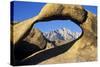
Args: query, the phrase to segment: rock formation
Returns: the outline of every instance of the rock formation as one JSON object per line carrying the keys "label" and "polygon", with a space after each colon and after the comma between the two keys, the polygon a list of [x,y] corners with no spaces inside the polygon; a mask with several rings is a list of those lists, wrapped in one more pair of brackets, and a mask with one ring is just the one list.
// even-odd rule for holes
{"label": "rock formation", "polygon": [[35,29],[32,29],[28,36],[23,40],[26,41],[37,46],[41,49],[45,48],[46,44],[46,41],[43,35],[38,29],[34,28]]}
{"label": "rock formation", "polygon": [[[13,31],[14,35],[13,33],[13,44],[15,44],[23,38],[27,32],[27,31],[31,30],[32,26],[35,23],[39,21],[46,21],[58,19],[60,20],[67,19],[65,20],[69,19],[73,21],[82,28],[82,32],[81,36],[77,39],[68,44],[67,44],[57,47],[56,48],[44,51],[41,51],[40,54],[38,54],[34,55],[34,54],[24,59],[25,60],[20,63],[23,64],[36,64],[38,63],[43,64],[56,63],[71,62],[88,61],[93,61],[97,59],[97,54],[95,53],[97,53],[96,49],[97,49],[97,20],[96,15],[94,15],[94,14],[90,12],[85,10],[82,6],[76,5],[67,5],[63,4],[65,5],[59,4],[46,4],[40,12],[36,17],[34,17],[35,19],[32,18],[28,20],[26,20],[17,24],[14,26],[12,27],[14,28]],[[53,53],[57,53],[57,55],[53,56],[52,55]],[[58,53],[62,52],[64,53],[62,53],[58,55],[57,51]],[[52,54],[49,52],[53,51]],[[70,45],[71,47],[67,46]],[[68,50],[65,49],[67,48]],[[40,55],[39,57],[37,56]],[[66,51],[64,52],[62,51]],[[36,61],[37,59],[37,63]]]}
{"label": "rock formation", "polygon": [[32,29],[28,35],[28,37],[27,35],[24,39],[17,43],[18,44],[14,46],[14,50],[15,60],[18,60],[16,61],[14,62],[16,62],[19,60],[23,59],[35,52],[40,50],[46,48],[47,41],[45,39],[43,35],[39,30],[34,28],[35,29]]}
{"label": "rock formation", "polygon": [[12,37],[11,41],[13,44],[14,45],[21,40],[27,36],[29,31],[30,31],[33,25],[34,22],[35,24],[35,22],[37,18],[38,17],[33,17],[29,19],[28,19],[18,23],[19,24],[14,24],[12,27],[12,32],[13,34],[12,35],[13,39]]}

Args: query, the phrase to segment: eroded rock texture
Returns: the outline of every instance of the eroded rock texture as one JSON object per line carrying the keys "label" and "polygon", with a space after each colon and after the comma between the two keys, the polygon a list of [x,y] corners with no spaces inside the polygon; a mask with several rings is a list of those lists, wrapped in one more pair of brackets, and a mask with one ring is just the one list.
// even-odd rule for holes
{"label": "eroded rock texture", "polygon": [[[26,20],[15,25],[13,30],[14,35],[13,36],[13,40],[11,41],[15,42],[12,44],[16,44],[19,41],[24,37],[24,38],[26,37],[26,40],[30,43],[33,43],[37,45],[38,47],[43,48],[45,44],[40,44],[43,42],[45,43],[47,41],[47,47],[49,43],[48,42],[42,35],[43,34],[40,34],[36,32],[34,33],[37,34],[32,37],[30,36],[27,37],[23,34],[26,34],[27,32],[27,31],[31,30],[32,26],[35,23],[39,21],[46,21],[58,19],[60,20],[67,19],[65,20],[69,19],[73,21],[81,27],[83,32],[82,31],[82,35],[77,39],[71,42],[66,44],[61,44],[63,45],[54,48],[46,49],[40,51],[27,57],[20,62],[20,64],[48,64],[53,63],[51,64],[58,63],[71,62],[88,61],[95,61],[97,58],[97,19],[95,14],[94,16],[94,14],[90,12],[85,10],[82,6],[76,5],[70,5],[54,4],[46,4],[41,11],[37,16],[28,20]],[[29,35],[31,35],[30,33]]]}
{"label": "eroded rock texture", "polygon": [[35,29],[32,29],[28,36],[24,39],[26,41],[37,46],[41,49],[45,48],[46,44],[46,41],[43,35],[38,29],[34,28]]}

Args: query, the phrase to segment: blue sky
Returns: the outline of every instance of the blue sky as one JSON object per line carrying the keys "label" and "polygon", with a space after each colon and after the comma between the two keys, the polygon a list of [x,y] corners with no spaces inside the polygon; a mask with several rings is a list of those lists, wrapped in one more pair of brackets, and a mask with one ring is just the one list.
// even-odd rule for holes
{"label": "blue sky", "polygon": [[[17,22],[22,21],[24,20],[32,17],[38,15],[38,14],[42,8],[46,3],[42,3],[32,2],[24,2],[20,1],[19,3],[19,1],[15,1],[13,7],[14,5],[13,16],[13,21]],[[47,32],[58,29],[64,27],[69,29],[74,32],[78,31],[76,32],[81,32],[81,31],[80,27],[76,25],[76,24],[69,20],[52,20],[54,21],[50,21],[46,22],[48,21],[44,22],[40,23],[40,22],[35,24],[34,27],[37,28],[43,32]],[[88,10],[97,15],[97,7],[95,6],[82,6],[87,10]]]}

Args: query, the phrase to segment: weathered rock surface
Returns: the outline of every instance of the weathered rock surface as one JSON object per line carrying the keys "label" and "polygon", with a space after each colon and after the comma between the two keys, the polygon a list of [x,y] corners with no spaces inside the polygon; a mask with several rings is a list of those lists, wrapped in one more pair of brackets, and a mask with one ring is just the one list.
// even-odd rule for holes
{"label": "weathered rock surface", "polygon": [[[45,20],[58,19],[69,19],[80,22],[80,23],[84,21],[86,17],[87,12],[86,12],[82,6],[76,5],[70,5],[56,4],[46,4],[42,9],[38,16],[38,20]],[[58,18],[55,18],[56,17]]]}
{"label": "weathered rock surface", "polygon": [[[48,49],[46,49],[37,53],[33,54],[26,58],[22,61],[21,62],[20,64],[48,64],[53,63],[51,64],[58,63],[71,62],[88,61],[95,61],[97,58],[97,25],[96,27],[97,23],[97,19],[95,15],[90,12],[85,10],[82,6],[69,5],[53,4],[49,4],[45,5],[37,17],[35,21],[43,21],[59,19],[60,20],[61,18],[61,20],[65,19],[69,19],[73,21],[81,27],[83,31],[81,36],[77,39],[67,44],[64,44],[60,46],[54,48]],[[23,21],[26,23],[19,23],[18,27],[16,23],[16,26],[14,30],[13,29],[14,35],[15,36],[13,36],[15,40],[14,44],[15,43],[17,42],[15,41],[19,41],[19,38],[20,40],[23,36],[25,37],[23,34],[28,33],[27,32],[27,30],[31,29],[31,27],[35,22],[33,24],[33,20],[29,20],[31,21]],[[34,39],[35,37],[32,38],[34,41],[30,41],[32,40],[30,38],[29,41],[30,42],[37,44],[37,42],[38,42],[38,46],[41,47],[40,44],[41,42],[39,39],[40,42],[36,41],[36,43],[35,40],[39,40],[38,39],[39,38],[41,39],[41,35],[40,37],[38,36],[39,37],[35,39]],[[23,29],[18,32],[15,31],[18,31],[20,29]],[[17,35],[20,35],[18,38]],[[22,34],[20,33],[24,33]],[[25,31],[22,31],[23,30]]]}
{"label": "weathered rock surface", "polygon": [[[97,60],[97,46],[96,48],[97,42],[97,25],[96,27],[97,23],[97,20],[96,15],[95,15],[92,13],[88,11],[86,12],[88,13],[83,16],[85,17],[82,16],[85,13],[83,8],[83,13],[81,13],[82,15],[81,15],[83,19],[84,17],[85,19],[86,20],[81,23],[78,23],[82,29],[83,31],[81,36],[73,45],[69,50],[64,53],[52,58],[46,60],[40,63],[41,64],[56,63],[71,62],[87,61],[92,61]],[[73,15],[77,16],[79,17],[76,17],[73,19],[78,20],[76,19],[81,16],[79,16],[80,13],[77,15],[74,15],[78,13],[77,12],[81,12],[79,9],[78,11],[73,13]],[[67,10],[71,10],[69,9],[65,10],[65,13]],[[70,14],[65,14],[65,16],[68,15]],[[69,11],[72,12],[73,12],[73,10]],[[73,7],[77,7],[77,8],[79,7],[75,6]],[[70,17],[69,19],[71,19]]]}
{"label": "weathered rock surface", "polygon": [[32,29],[28,36],[24,39],[26,41],[37,46],[41,49],[44,49],[46,45],[46,40],[43,35],[42,32],[41,33],[38,29],[34,28],[35,29]]}
{"label": "weathered rock surface", "polygon": [[18,42],[26,37],[32,28],[34,22],[35,23],[37,19],[37,17],[33,17],[29,19],[28,19],[13,25],[12,28],[12,30],[11,30],[13,34],[10,36],[12,36],[11,41],[13,45],[17,45],[15,44],[18,43]]}
{"label": "weathered rock surface", "polygon": [[34,28],[35,29],[32,29],[30,33],[29,33],[27,37],[26,37],[15,45],[13,46],[14,50],[13,48],[14,54],[14,59],[13,57],[14,63],[14,64],[19,63],[19,61],[23,59],[36,52],[41,50],[42,49],[46,48],[47,41],[46,40],[43,35],[39,30]]}

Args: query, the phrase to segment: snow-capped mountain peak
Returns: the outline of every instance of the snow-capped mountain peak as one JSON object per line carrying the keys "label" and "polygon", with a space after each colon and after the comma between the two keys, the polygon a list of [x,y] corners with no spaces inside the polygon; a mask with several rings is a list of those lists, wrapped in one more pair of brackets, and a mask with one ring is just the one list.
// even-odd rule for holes
{"label": "snow-capped mountain peak", "polygon": [[77,39],[80,35],[82,33],[77,32],[73,32],[70,30],[64,27],[65,28],[61,28],[50,32],[43,33],[43,34],[48,40],[53,41],[58,40],[62,40],[71,41]]}

